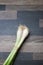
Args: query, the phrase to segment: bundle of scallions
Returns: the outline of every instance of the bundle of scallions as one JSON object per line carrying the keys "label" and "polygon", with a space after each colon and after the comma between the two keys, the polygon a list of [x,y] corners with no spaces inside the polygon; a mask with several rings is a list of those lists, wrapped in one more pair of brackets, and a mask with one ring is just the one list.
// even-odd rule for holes
{"label": "bundle of scallions", "polygon": [[13,49],[3,64],[4,65],[12,65],[12,61],[14,57],[15,60],[15,55],[16,55],[18,50],[22,44],[24,40],[24,39],[28,36],[29,32],[28,26],[27,28],[25,25],[20,25],[18,28],[17,33],[16,42]]}

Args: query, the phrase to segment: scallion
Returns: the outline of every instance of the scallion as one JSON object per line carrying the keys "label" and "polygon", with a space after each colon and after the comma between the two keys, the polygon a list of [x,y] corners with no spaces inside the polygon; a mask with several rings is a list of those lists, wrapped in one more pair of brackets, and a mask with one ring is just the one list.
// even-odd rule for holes
{"label": "scallion", "polygon": [[27,36],[29,32],[29,30],[26,26],[20,25],[18,28],[16,41],[15,45],[13,49],[5,61],[3,65],[12,65],[12,61],[14,57],[15,60],[15,56],[18,50],[22,44],[24,40]]}

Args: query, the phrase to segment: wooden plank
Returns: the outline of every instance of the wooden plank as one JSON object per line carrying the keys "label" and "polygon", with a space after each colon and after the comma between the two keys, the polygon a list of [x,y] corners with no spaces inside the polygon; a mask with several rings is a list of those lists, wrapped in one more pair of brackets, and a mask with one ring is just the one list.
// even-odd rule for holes
{"label": "wooden plank", "polygon": [[39,53],[41,52],[37,53],[33,53],[33,60],[43,60],[43,53]]}
{"label": "wooden plank", "polygon": [[43,19],[39,19],[39,27],[42,28],[43,28]]}
{"label": "wooden plank", "polygon": [[10,52],[14,45],[15,41],[15,36],[0,36],[0,52]]}
{"label": "wooden plank", "polygon": [[26,5],[28,6],[24,5],[6,5],[6,10],[9,10],[7,11],[11,10],[15,10],[19,11],[24,10],[22,11],[29,10],[31,11],[32,9],[33,11],[36,10],[34,11],[39,10],[43,10],[43,5]]}
{"label": "wooden plank", "polygon": [[15,5],[43,5],[43,0],[0,0],[0,4],[3,4],[12,5],[10,4]]}
{"label": "wooden plank", "polygon": [[8,20],[11,19],[9,20],[13,19],[17,19],[17,11],[16,10],[12,11],[11,10],[9,11],[0,11],[0,20],[4,20],[2,19],[6,20],[6,19]]}
{"label": "wooden plank", "polygon": [[[20,52],[34,52],[32,53],[37,52],[41,52],[39,53],[43,52],[43,36],[32,36],[29,38],[28,39],[24,44],[21,49]],[[16,40],[15,36],[10,36],[6,35],[8,36],[0,36],[0,52],[10,52],[14,46],[15,44],[15,38]],[[29,40],[30,40],[30,41],[29,42]]]}

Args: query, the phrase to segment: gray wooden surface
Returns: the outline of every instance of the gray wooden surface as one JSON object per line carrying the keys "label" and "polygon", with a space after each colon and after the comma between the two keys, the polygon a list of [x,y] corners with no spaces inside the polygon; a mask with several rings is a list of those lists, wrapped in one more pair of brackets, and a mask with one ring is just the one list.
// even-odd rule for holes
{"label": "gray wooden surface", "polygon": [[9,5],[11,4],[14,5],[12,4],[17,5],[43,5],[43,0],[0,0],[0,4],[5,4]]}
{"label": "gray wooden surface", "polygon": [[20,50],[15,63],[14,65],[29,65],[27,64],[34,65],[43,65],[43,23],[42,24],[40,20],[42,20],[42,23],[43,21],[43,0],[6,0],[8,1],[4,0],[0,0],[0,4],[4,4],[5,5],[5,9],[4,7],[5,11],[0,11],[0,65],[3,65],[3,63],[13,48],[15,44],[16,39],[16,35],[15,34],[17,30],[18,25],[20,24],[24,24],[28,26],[29,27],[30,26],[31,33],[33,36],[28,37],[28,38],[25,42]]}
{"label": "gray wooden surface", "polygon": [[12,10],[8,11],[0,11],[0,20],[8,20],[17,19],[17,10],[11,11]]}
{"label": "gray wooden surface", "polygon": [[23,11],[34,11],[38,10],[43,11],[43,5],[6,5],[6,10],[9,10],[7,11],[12,10]]}
{"label": "gray wooden surface", "polygon": [[[24,44],[20,52],[31,52],[35,53],[36,52],[37,53],[38,52],[42,53],[40,52],[43,52],[43,36],[32,36],[27,39],[27,40]],[[5,36],[0,36],[0,52],[10,52],[13,48],[15,44],[16,39],[15,38],[17,37],[13,36],[7,36],[9,35]]]}
{"label": "gray wooden surface", "polygon": [[43,0],[0,0],[0,4],[2,5],[6,5],[6,8],[5,6],[6,10],[43,10]]}
{"label": "gray wooden surface", "polygon": [[[27,61],[32,60],[43,60],[43,36],[32,36],[28,38],[23,45],[20,51],[19,50],[19,55],[17,57],[17,61],[20,60],[21,57],[21,60],[27,60]],[[9,54],[9,51],[10,53],[13,48],[15,44],[16,38],[15,36],[10,36],[6,35],[8,36],[3,35],[5,36],[0,36],[0,64],[2,65]],[[24,61],[22,61],[22,62],[23,62]]]}

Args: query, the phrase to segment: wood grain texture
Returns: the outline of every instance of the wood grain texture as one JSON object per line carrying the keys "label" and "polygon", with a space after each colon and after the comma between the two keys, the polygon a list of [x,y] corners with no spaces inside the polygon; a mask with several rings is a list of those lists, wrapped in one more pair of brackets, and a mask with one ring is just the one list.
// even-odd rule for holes
{"label": "wood grain texture", "polygon": [[39,27],[42,28],[43,28],[43,19],[39,19]]}
{"label": "wood grain texture", "polygon": [[6,10],[9,10],[7,11],[12,10],[23,11],[34,11],[39,10],[43,10],[43,5],[6,5]]}
{"label": "wood grain texture", "polygon": [[[31,36],[31,37],[27,39],[27,40],[23,45],[20,51],[21,52],[34,52],[32,53],[37,52],[43,52],[43,36]],[[10,52],[13,48],[15,44],[15,38],[16,40],[15,36],[0,36],[0,52]]]}
{"label": "wood grain texture", "polygon": [[9,5],[11,4],[14,5],[12,4],[17,5],[43,5],[43,0],[0,0],[0,4],[5,4]]}
{"label": "wood grain texture", "polygon": [[8,20],[17,19],[17,11],[16,10],[12,11],[11,10],[9,11],[0,11],[0,20]]}
{"label": "wood grain texture", "polygon": [[37,53],[33,53],[33,60],[43,60],[43,53],[39,53],[41,52]]}
{"label": "wood grain texture", "polygon": [[13,48],[15,41],[15,36],[0,36],[0,52],[7,52],[11,51],[12,47]]}
{"label": "wood grain texture", "polygon": [[[43,60],[43,36],[30,36],[25,42],[22,47],[18,56],[17,55],[17,59],[16,63],[19,61],[17,60],[21,60],[22,63],[24,61],[22,60],[30,62],[30,60],[34,60],[32,61],[37,60]],[[13,48],[15,44],[16,39],[15,35],[0,35],[0,65],[4,65],[3,64],[5,60],[9,54],[9,51],[10,53]],[[21,55],[21,53],[22,53],[22,54]],[[27,53],[27,54],[26,55],[26,53]],[[30,59],[29,60],[29,58],[30,58]],[[18,64],[19,64],[19,63],[18,62]]]}

